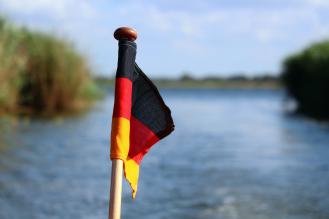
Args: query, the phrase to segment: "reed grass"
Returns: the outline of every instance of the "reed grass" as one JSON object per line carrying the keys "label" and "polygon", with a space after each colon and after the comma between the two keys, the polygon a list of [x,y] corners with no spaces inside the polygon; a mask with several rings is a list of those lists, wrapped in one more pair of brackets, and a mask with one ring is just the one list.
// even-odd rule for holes
{"label": "reed grass", "polygon": [[28,112],[40,114],[48,114],[64,112],[75,110],[86,106],[99,95],[99,91],[91,77],[91,71],[85,58],[79,54],[72,44],[63,39],[57,38],[49,34],[30,30],[23,27],[17,27],[9,23],[4,19],[0,17],[0,111],[19,112]]}

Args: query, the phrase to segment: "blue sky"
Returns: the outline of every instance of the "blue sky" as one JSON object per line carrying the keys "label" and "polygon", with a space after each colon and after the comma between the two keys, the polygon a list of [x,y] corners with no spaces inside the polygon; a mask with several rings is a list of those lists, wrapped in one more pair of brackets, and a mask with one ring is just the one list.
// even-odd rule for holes
{"label": "blue sky", "polygon": [[198,77],[209,75],[218,75],[225,76],[243,72],[249,75],[254,75],[270,72],[276,75],[280,70],[281,62],[284,57],[293,52],[298,51],[311,42],[329,38],[329,0],[200,0],[181,1],[177,0],[129,0],[125,1],[101,0],[0,0],[0,12],[19,24],[27,25],[32,28],[50,32],[73,41],[81,52],[87,56],[94,71],[99,74],[112,75],[116,68],[117,56],[117,43],[113,37],[113,31],[120,26],[131,26],[138,30],[139,36],[137,41],[138,48],[137,61],[144,71],[153,77],[178,77],[183,72],[189,72]]}

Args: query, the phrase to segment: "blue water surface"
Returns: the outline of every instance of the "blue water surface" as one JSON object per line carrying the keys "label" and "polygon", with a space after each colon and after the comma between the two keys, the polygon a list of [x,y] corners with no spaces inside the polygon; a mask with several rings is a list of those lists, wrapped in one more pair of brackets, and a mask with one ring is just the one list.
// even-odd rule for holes
{"label": "blue water surface", "polygon": [[[286,113],[284,109],[284,93],[279,90],[239,90],[221,89],[189,90],[172,89],[162,91],[165,100],[171,108],[176,127],[175,131],[160,143],[156,144],[142,162],[139,189],[136,200],[131,200],[130,186],[124,181],[123,195],[122,218],[127,219],[139,218],[148,219],[285,219],[329,219],[329,124]],[[105,100],[98,103],[94,109],[82,115],[48,120],[36,119],[0,118],[0,219],[43,218],[81,218],[92,219],[107,218],[110,168],[109,153],[109,137],[114,95],[110,93]]]}

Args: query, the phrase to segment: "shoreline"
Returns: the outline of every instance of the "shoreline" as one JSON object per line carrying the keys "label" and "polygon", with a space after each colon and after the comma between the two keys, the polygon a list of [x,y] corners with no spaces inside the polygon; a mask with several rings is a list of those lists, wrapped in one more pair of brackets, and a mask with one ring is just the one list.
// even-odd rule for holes
{"label": "shoreline", "polygon": [[[206,80],[159,80],[155,79],[152,80],[157,87],[161,89],[172,89],[170,88],[179,89],[282,89],[283,87],[279,81],[266,81],[244,80],[240,81],[220,80],[212,80],[214,81]],[[106,89],[109,88],[114,88],[115,83],[113,79],[95,79],[96,83],[102,88]]]}

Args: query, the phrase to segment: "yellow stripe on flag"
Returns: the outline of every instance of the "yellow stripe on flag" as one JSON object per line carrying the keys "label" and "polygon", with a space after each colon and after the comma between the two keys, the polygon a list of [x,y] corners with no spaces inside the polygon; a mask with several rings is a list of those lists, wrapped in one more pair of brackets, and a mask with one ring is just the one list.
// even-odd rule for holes
{"label": "yellow stripe on flag", "polygon": [[130,122],[128,119],[121,117],[116,117],[112,119],[111,145],[111,159],[119,159],[123,160],[124,164],[124,172],[125,176],[131,187],[133,191],[132,195],[134,199],[135,198],[137,190],[139,174],[139,165],[134,160],[129,158],[128,156],[130,144]]}
{"label": "yellow stripe on flag", "polygon": [[133,199],[135,198],[137,191],[138,182],[139,174],[139,166],[136,162],[135,160],[131,159],[128,156],[128,158],[124,163],[124,170],[125,176],[131,187],[133,191],[132,194]]}
{"label": "yellow stripe on flag", "polygon": [[119,118],[112,118],[112,122],[111,141],[111,149],[110,153],[111,159],[120,159],[124,161],[127,159],[129,150],[130,138],[130,122],[128,119],[121,117],[117,117]]}

